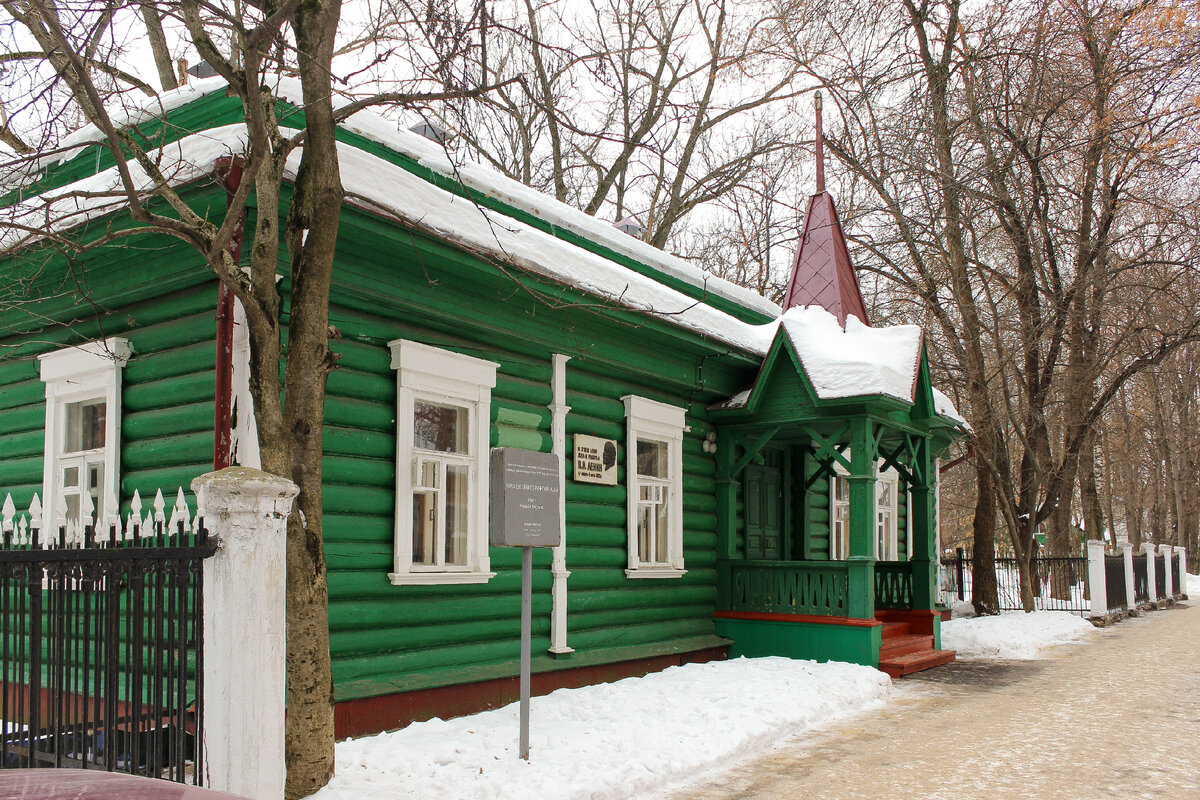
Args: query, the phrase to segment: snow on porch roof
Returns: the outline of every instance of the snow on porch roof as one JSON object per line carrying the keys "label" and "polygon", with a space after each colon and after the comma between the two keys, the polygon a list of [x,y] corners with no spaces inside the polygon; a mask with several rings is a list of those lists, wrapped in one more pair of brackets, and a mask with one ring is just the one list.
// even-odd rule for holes
{"label": "snow on porch roof", "polygon": [[[916,325],[901,325],[871,328],[859,321],[855,315],[847,316],[844,329],[834,314],[819,306],[789,308],[781,318],[777,336],[787,337],[819,399],[825,400],[876,395],[885,395],[910,403],[914,402],[923,342],[923,331]],[[969,425],[946,395],[934,388],[933,393],[935,411],[967,430]],[[735,395],[713,408],[730,409],[747,406],[755,386]]]}

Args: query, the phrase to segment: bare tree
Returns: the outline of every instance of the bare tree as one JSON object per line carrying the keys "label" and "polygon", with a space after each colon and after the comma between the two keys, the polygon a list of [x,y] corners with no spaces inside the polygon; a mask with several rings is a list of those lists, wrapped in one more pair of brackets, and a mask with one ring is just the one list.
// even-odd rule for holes
{"label": "bare tree", "polygon": [[[148,233],[165,234],[189,244],[245,309],[251,354],[251,383],[263,468],[294,481],[301,489],[288,524],[287,573],[287,796],[305,797],[326,783],[333,771],[333,689],[328,641],[326,569],[322,536],[322,429],[326,379],[337,359],[329,347],[328,298],[343,194],[335,138],[337,123],[366,104],[386,102],[408,106],[450,96],[447,92],[389,92],[350,100],[337,97],[333,70],[342,4],[333,0],[261,4],[157,3],[141,0],[130,8],[108,4],[61,6],[50,0],[1,0],[21,48],[10,52],[5,79],[13,97],[28,97],[5,117],[5,130],[33,133],[7,143],[20,153],[27,138],[44,151],[77,119],[93,125],[91,138],[116,161],[110,187],[42,193],[7,208],[9,233],[7,254],[48,241],[69,256]],[[213,176],[225,185],[229,200],[223,218],[193,204],[182,175],[194,173],[186,147],[140,137],[115,114],[130,89],[153,96],[155,90],[122,68],[122,43],[113,35],[117,15],[124,31],[138,19],[144,23],[163,87],[174,82],[163,20],[185,36],[175,46],[196,52],[219,73],[242,104],[243,132],[230,141],[231,155]],[[134,224],[85,240],[70,228],[81,204],[103,211],[124,211]],[[285,99],[304,108],[304,126],[299,130],[280,126],[277,74],[297,77],[300,89]],[[281,251],[287,254],[291,279],[285,349],[277,271]],[[255,199],[249,270],[242,270],[239,236],[250,196]],[[41,162],[16,158],[7,165],[18,180],[36,178]],[[437,21],[427,14],[408,36],[417,40]],[[413,60],[443,54],[435,41]],[[292,174],[286,163],[299,148],[299,163]],[[454,92],[465,96],[483,89],[459,86]],[[281,193],[286,182],[293,187],[286,207]]]}

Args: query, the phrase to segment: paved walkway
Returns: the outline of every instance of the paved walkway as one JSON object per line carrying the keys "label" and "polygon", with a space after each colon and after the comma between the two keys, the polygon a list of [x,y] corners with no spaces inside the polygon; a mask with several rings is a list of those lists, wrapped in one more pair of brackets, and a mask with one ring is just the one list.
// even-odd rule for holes
{"label": "paved walkway", "polygon": [[868,713],[803,740],[784,742],[772,752],[719,774],[710,774],[665,796],[677,800],[762,800],[824,798],[908,800],[996,800],[1002,798],[1095,800],[1106,799],[1200,800],[1200,609],[1187,604],[1120,623],[1101,632],[1090,644],[1056,647],[1045,660],[1028,662],[962,661],[897,681],[894,698],[883,711]]}

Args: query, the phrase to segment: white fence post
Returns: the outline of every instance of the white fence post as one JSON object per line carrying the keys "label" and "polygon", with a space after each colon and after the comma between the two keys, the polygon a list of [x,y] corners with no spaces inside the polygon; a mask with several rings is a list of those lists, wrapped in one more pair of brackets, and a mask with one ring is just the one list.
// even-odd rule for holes
{"label": "white fence post", "polygon": [[1107,612],[1107,596],[1105,562],[1105,546],[1103,541],[1097,540],[1087,540],[1088,575],[1088,585],[1090,600],[1090,612],[1092,616],[1105,616]]}
{"label": "white fence post", "polygon": [[1143,556],[1146,559],[1147,571],[1148,601],[1152,604],[1156,602],[1159,596],[1158,595],[1154,555],[1156,551],[1155,547],[1152,542],[1145,542],[1142,544]]}
{"label": "white fence post", "polygon": [[285,667],[286,650],[285,577],[286,520],[298,488],[290,481],[252,468],[232,467],[201,476],[192,482],[210,536],[218,539],[219,551],[204,562],[203,595],[204,610],[203,743],[206,782],[208,787],[260,800],[283,800],[285,783],[284,738]]}
{"label": "white fence post", "polygon": [[1127,608],[1131,614],[1136,612],[1137,604],[1136,598],[1135,577],[1133,561],[1133,545],[1126,541],[1121,544],[1125,567],[1125,591]]}
{"label": "white fence post", "polygon": [[1183,599],[1187,599],[1187,584],[1188,580],[1187,563],[1187,555],[1186,548],[1182,546],[1178,546],[1174,549],[1180,560],[1180,574],[1183,584],[1179,589],[1181,595]]}
{"label": "white fence post", "polygon": [[1165,566],[1165,585],[1162,591],[1163,597],[1169,599],[1173,597],[1175,592],[1173,585],[1174,579],[1171,561],[1172,561],[1173,547],[1167,544],[1160,544],[1158,550]]}

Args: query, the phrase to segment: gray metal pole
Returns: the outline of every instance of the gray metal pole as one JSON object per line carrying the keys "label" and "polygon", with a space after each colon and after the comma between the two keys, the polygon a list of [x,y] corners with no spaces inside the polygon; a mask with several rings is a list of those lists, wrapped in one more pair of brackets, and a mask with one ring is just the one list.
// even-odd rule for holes
{"label": "gray metal pole", "polygon": [[520,676],[520,731],[519,750],[520,758],[529,761],[529,751],[531,656],[531,626],[532,588],[532,547],[522,547],[522,586]]}

